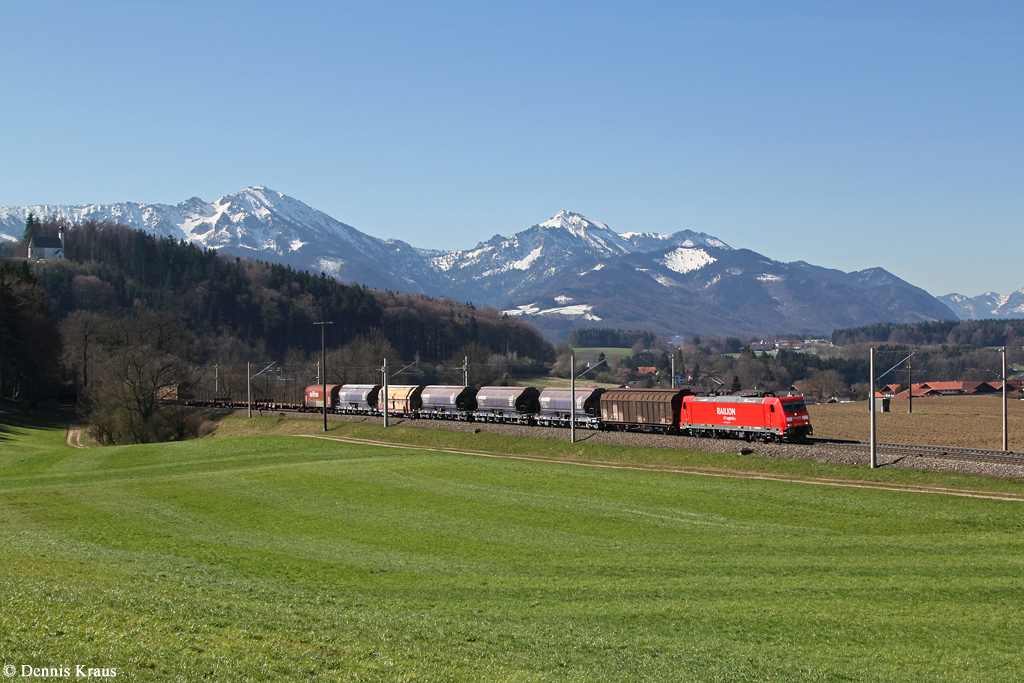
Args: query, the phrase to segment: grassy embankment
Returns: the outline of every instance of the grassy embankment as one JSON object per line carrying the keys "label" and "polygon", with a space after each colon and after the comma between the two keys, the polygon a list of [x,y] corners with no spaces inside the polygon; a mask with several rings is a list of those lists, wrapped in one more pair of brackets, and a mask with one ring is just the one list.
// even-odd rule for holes
{"label": "grassy embankment", "polygon": [[[0,664],[117,666],[120,678],[196,680],[609,680],[965,681],[1016,680],[1023,665],[1024,595],[1021,584],[1022,502],[524,461],[275,435],[268,432],[316,430],[316,421],[230,418],[220,438],[177,444],[78,450],[65,447],[60,422],[5,413],[0,418]],[[807,463],[506,439],[489,434],[458,434],[334,423],[330,434],[540,456],[710,468],[763,470],[805,477],[816,471]],[[936,482],[1024,493],[1020,484],[908,472],[829,469],[829,477],[880,477],[891,484]]]}

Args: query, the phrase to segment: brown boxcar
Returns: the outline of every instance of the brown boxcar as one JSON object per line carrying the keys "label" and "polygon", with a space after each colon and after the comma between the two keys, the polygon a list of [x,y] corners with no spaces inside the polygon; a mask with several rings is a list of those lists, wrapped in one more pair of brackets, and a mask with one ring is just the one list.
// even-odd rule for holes
{"label": "brown boxcar", "polygon": [[683,397],[687,395],[687,390],[659,389],[610,389],[603,394],[600,401],[602,422],[605,428],[617,429],[638,428],[666,431],[678,430]]}

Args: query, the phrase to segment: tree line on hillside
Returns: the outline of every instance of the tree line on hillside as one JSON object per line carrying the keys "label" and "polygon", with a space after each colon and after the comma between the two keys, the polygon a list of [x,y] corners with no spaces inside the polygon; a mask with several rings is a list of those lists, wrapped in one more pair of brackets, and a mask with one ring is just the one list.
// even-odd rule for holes
{"label": "tree line on hillside", "polygon": [[1009,346],[1013,339],[1024,337],[1024,319],[987,319],[960,321],[933,321],[908,324],[882,323],[862,327],[834,330],[831,339],[834,345],[848,345],[862,343],[885,343],[918,346],[947,344],[954,346]]}
{"label": "tree line on hillside", "polygon": [[[435,380],[455,374],[452,368],[472,356],[471,368],[481,380],[514,382],[516,373],[543,371],[554,358],[552,347],[531,327],[494,309],[446,299],[371,290],[284,266],[229,256],[164,237],[156,237],[120,225],[89,222],[74,225],[54,219],[30,220],[25,232],[45,236],[65,228],[65,260],[8,261],[2,274],[0,342],[0,397],[22,396],[30,384],[40,396],[45,385],[79,386],[96,437],[108,444],[179,438],[197,429],[186,413],[167,410],[165,398],[180,386],[201,384],[204,368],[224,366],[224,382],[215,384],[238,390],[245,382],[231,381],[232,369],[244,368],[248,360],[272,361],[306,369],[302,380],[314,381],[321,342],[320,329],[313,322],[331,321],[324,334],[334,381],[360,377],[370,381],[385,355],[393,366],[412,364],[407,376]],[[48,334],[28,332],[46,320],[56,346],[30,341]],[[25,240],[13,250],[24,254]]]}
{"label": "tree line on hillside", "polygon": [[467,344],[477,343],[494,352],[546,360],[552,347],[525,323],[494,310],[446,299],[378,291],[337,282],[323,274],[315,275],[285,266],[229,256],[164,237],[156,237],[123,226],[88,222],[67,227],[65,259],[39,263],[34,272],[49,296],[54,315],[61,320],[75,310],[102,312],[124,311],[140,304],[154,310],[172,311],[182,317],[188,329],[201,336],[229,335],[267,355],[281,357],[290,351],[311,354],[320,348],[320,334],[313,321],[336,321],[327,334],[327,347],[339,347],[379,330],[403,357],[446,358]]}
{"label": "tree line on hillside", "polygon": [[624,330],[609,328],[580,328],[572,331],[569,338],[568,343],[577,348],[607,347],[620,348],[631,348],[637,345],[641,348],[650,348],[658,338],[656,334],[643,330]]}

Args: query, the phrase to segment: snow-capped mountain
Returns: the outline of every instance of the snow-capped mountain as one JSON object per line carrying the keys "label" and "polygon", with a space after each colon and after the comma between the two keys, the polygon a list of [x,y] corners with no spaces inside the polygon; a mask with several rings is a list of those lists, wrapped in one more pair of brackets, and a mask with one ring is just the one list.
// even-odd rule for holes
{"label": "snow-capped mountain", "polygon": [[378,288],[443,296],[499,307],[512,315],[526,316],[553,339],[564,339],[571,327],[591,325],[648,329],[665,334],[757,335],[774,332],[828,332],[833,329],[885,321],[910,322],[955,317],[952,311],[929,294],[878,268],[850,274],[801,262],[786,264],[744,249],[735,249],[713,235],[685,230],[667,234],[648,232],[615,232],[609,226],[568,210],[507,238],[499,234],[469,250],[446,251],[414,248],[402,241],[374,238],[282,193],[257,185],[208,203],[196,197],[175,205],[123,203],[111,205],[0,207],[0,235],[20,238],[29,211],[40,217],[58,216],[77,222],[85,220],[118,222],[135,228],[235,254],[283,263]]}
{"label": "snow-capped mountain", "polygon": [[[593,325],[583,320],[601,320],[600,326],[643,328],[663,334],[758,335],[762,330],[815,333],[885,321],[912,322],[955,318],[951,311],[929,294],[880,268],[852,273],[813,267],[808,264],[777,262],[749,250],[711,247],[667,247],[654,252],[629,254],[562,274],[527,300],[516,300],[506,313],[527,316],[551,339],[564,338],[574,326]],[[575,321],[564,318],[570,312],[579,316]]]}
{"label": "snow-capped mountain", "polygon": [[452,282],[470,287],[476,300],[492,300],[496,303],[504,298],[524,296],[554,278],[558,278],[568,268],[593,267],[613,258],[642,251],[654,243],[660,248],[713,242],[726,250],[730,247],[714,238],[686,231],[671,235],[658,235],[647,233],[617,234],[606,225],[563,209],[550,219],[509,237],[498,235],[470,250],[447,252],[431,252],[428,256],[430,264]]}
{"label": "snow-capped mountain", "polygon": [[1024,317],[1024,288],[1004,296],[994,292],[987,292],[981,296],[971,297],[955,293],[937,297],[941,301],[949,307],[962,320],[992,319],[999,318],[1017,318]]}
{"label": "snow-capped mountain", "polygon": [[671,234],[629,232],[620,234],[621,237],[631,243],[637,252],[646,252],[658,250],[664,247],[674,245],[684,248],[693,248],[708,247],[722,249],[732,249],[729,245],[719,239],[702,232],[695,232],[688,230],[684,230]]}

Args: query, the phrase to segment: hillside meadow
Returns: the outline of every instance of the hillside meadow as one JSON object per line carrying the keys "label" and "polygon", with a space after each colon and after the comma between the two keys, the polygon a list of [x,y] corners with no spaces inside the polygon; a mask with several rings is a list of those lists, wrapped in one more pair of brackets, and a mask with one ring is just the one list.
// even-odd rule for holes
{"label": "hillside meadow", "polygon": [[59,417],[0,407],[0,538],[0,666],[107,667],[127,680],[372,681],[1013,681],[1022,669],[1024,485],[1014,482],[898,470],[870,471],[802,462],[529,440],[336,423],[323,439],[315,421],[228,417],[215,438],[182,443],[80,450],[67,447]]}

